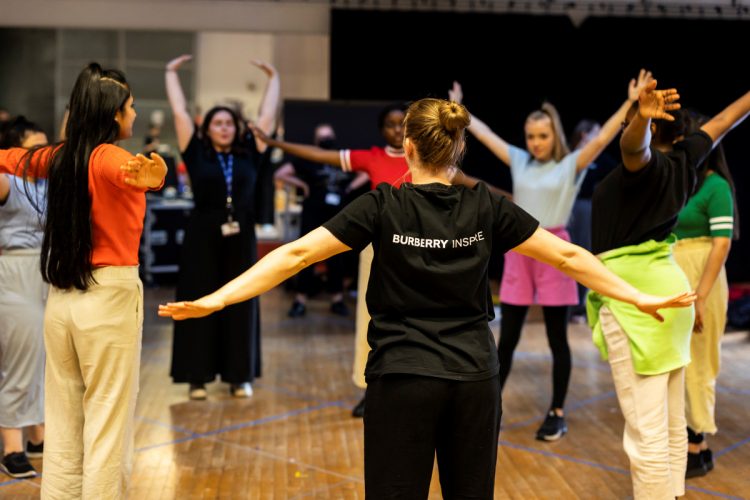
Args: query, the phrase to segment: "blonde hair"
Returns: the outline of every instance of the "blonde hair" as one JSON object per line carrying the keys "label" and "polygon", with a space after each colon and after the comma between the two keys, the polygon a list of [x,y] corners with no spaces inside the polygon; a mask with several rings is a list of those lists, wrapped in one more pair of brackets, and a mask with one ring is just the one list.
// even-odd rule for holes
{"label": "blonde hair", "polygon": [[552,154],[553,159],[557,162],[570,153],[570,149],[567,143],[561,120],[559,114],[554,106],[548,102],[544,102],[539,110],[534,111],[528,115],[526,122],[541,120],[546,118],[550,118],[552,130],[554,135],[554,144]]}
{"label": "blonde hair", "polygon": [[465,149],[465,128],[470,124],[470,115],[464,106],[456,102],[432,98],[425,98],[412,103],[407,110],[404,122],[404,136],[414,144],[418,155],[420,164],[425,167],[431,167],[435,170],[450,166],[458,166],[463,156]]}

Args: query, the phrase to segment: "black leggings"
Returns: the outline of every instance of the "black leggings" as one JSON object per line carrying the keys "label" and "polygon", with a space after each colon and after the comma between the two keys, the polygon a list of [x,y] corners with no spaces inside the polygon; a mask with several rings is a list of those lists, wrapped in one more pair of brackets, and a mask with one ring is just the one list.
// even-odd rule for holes
{"label": "black leggings", "polygon": [[[572,366],[570,349],[567,340],[568,306],[543,306],[543,312],[547,336],[553,359],[552,383],[553,387],[552,402],[551,408],[563,408],[569,383]],[[521,332],[528,310],[528,306],[501,304],[502,315],[500,337],[498,349],[500,368],[500,380],[501,388],[504,386],[510,372],[512,364],[513,355],[520,338]]]}
{"label": "black leggings", "polygon": [[497,376],[482,381],[458,381],[413,375],[389,374],[368,381],[364,420],[365,450],[365,491],[367,500],[427,500],[436,455],[443,498],[447,500],[493,500],[500,419],[500,390]]}

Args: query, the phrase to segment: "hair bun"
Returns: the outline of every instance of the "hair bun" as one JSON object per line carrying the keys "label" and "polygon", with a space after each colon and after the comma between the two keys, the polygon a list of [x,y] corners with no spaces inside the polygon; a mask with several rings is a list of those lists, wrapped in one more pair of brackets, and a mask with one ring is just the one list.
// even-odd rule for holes
{"label": "hair bun", "polygon": [[444,101],[440,107],[439,116],[440,124],[449,132],[453,134],[467,127],[470,122],[470,115],[464,106],[454,101]]}

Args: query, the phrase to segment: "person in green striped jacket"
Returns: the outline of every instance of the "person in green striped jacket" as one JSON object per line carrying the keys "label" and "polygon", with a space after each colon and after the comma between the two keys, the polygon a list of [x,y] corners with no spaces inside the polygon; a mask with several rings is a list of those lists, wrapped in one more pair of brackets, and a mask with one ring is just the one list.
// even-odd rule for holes
{"label": "person in green striped jacket", "polygon": [[[733,182],[721,143],[712,152],[699,170],[696,191],[679,214],[677,225],[674,231],[678,239],[673,249],[675,259],[688,278],[691,288],[697,292],[697,300],[695,304],[695,320],[691,342],[691,363],[686,367],[685,376],[686,398],[685,405],[688,435],[688,456],[686,478],[704,476],[714,467],[712,453],[703,434],[715,434],[717,430],[715,419],[715,384],[720,369],[721,339],[725,330],[728,301],[728,285],[724,265],[730,249],[732,238],[738,239],[739,228],[735,214],[736,201]],[[709,120],[704,115],[687,116],[689,127],[696,129]]]}

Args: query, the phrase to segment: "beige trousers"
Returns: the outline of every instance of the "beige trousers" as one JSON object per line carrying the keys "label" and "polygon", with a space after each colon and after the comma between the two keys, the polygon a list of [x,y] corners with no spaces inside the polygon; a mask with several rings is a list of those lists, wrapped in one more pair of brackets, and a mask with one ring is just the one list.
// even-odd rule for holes
{"label": "beige trousers", "polygon": [[608,308],[603,306],[600,312],[600,321],[607,346],[610,364],[619,404],[625,420],[623,443],[625,451],[629,458],[635,500],[670,500],[683,495],[687,460],[687,435],[684,408],[684,367],[662,374],[645,376],[635,373],[627,335]]}
{"label": "beige trousers", "polygon": [[[723,267],[717,279],[706,299],[702,332],[693,334],[691,340],[691,362],[686,368],[686,413],[687,425],[696,432],[713,434],[717,432],[715,420],[715,385],[720,370],[721,352],[721,340],[725,331],[728,302],[728,286],[725,269]],[[673,252],[675,259],[687,276],[692,289],[697,288],[713,244],[710,237],[680,240],[675,244]]]}
{"label": "beige trousers", "polygon": [[94,270],[95,283],[87,291],[51,289],[46,308],[44,332],[47,353],[45,379],[45,414],[46,430],[41,499],[83,499],[88,500],[119,499],[124,497],[132,463],[134,415],[138,388],[143,312],[143,293],[137,267],[105,267]]}
{"label": "beige trousers", "polygon": [[374,256],[374,251],[372,245],[368,245],[360,254],[359,261],[358,284],[355,327],[355,350],[354,355],[352,379],[355,385],[360,388],[365,388],[367,385],[365,381],[365,369],[370,349],[367,339],[368,326],[371,319],[366,304],[366,296],[371,267]]}

